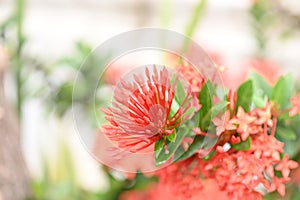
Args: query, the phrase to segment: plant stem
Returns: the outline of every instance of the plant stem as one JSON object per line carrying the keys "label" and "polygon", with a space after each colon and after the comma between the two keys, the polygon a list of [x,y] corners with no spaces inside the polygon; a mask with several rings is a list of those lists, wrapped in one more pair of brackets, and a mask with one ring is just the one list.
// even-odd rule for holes
{"label": "plant stem", "polygon": [[15,57],[16,61],[16,75],[15,73],[16,79],[16,85],[17,101],[16,103],[18,116],[21,118],[22,112],[23,97],[22,90],[22,73],[21,75],[22,69],[22,51],[24,42],[23,29],[23,20],[24,14],[25,0],[17,0],[15,1],[16,5],[16,12],[15,10],[16,24],[17,48]]}
{"label": "plant stem", "polygon": [[192,37],[193,36],[198,25],[201,20],[202,17],[205,10],[207,4],[207,0],[199,0],[198,4],[196,5],[186,28],[185,35],[187,38],[187,40],[188,41],[185,41],[183,49],[185,53],[187,50],[189,45],[189,41],[188,39]]}

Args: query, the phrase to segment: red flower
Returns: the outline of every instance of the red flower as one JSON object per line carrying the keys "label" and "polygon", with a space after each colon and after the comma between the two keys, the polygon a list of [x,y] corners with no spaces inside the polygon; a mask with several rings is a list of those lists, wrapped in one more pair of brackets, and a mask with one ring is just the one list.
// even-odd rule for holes
{"label": "red flower", "polygon": [[291,168],[292,169],[294,169],[298,167],[298,163],[292,160],[289,160],[289,155],[287,154],[286,153],[280,163],[276,166],[276,170],[280,170],[281,171],[284,178],[287,178],[289,176]]}
{"label": "red flower", "polygon": [[272,117],[272,113],[273,103],[271,103],[267,102],[267,98],[265,99],[266,105],[264,108],[257,108],[252,111],[253,113],[257,115],[258,119],[256,120],[256,124],[261,125],[267,123],[268,126],[272,127],[273,125]]}
{"label": "red flower", "polygon": [[234,124],[230,123],[230,113],[231,112],[227,111],[219,118],[216,117],[212,120],[215,125],[217,126],[216,131],[217,136],[219,136],[224,132],[227,130],[232,131],[232,130],[236,130],[237,127]]}
{"label": "red flower", "polygon": [[300,92],[296,97],[292,97],[291,99],[292,107],[290,110],[289,115],[292,116],[299,114],[300,114]]}
{"label": "red flower", "polygon": [[266,185],[267,190],[269,191],[267,192],[273,192],[277,190],[277,191],[281,196],[285,196],[285,183],[288,183],[290,180],[290,178],[283,178],[273,177],[272,182]]}
{"label": "red flower", "polygon": [[251,146],[251,150],[255,151],[254,152],[254,155],[258,158],[266,158],[271,162],[275,162],[275,163],[280,160],[280,153],[284,152],[283,151],[283,149],[284,143],[277,140],[273,135],[269,135],[261,134],[260,136],[253,138]]}
{"label": "red flower", "polygon": [[178,72],[180,74],[186,79],[191,86],[193,94],[194,93],[196,93],[196,95],[200,92],[203,85],[205,81],[205,79],[203,75],[199,72],[192,66],[186,62],[183,62],[183,64],[176,67],[176,69]]}
{"label": "red flower", "polygon": [[247,197],[246,199],[261,199],[261,195],[258,193],[260,192],[255,189],[264,178],[263,175],[263,169],[262,164],[259,159],[256,159],[250,152],[242,151],[238,151],[240,152],[230,153],[229,152],[223,153],[217,152],[215,156],[210,160],[206,163],[204,163],[205,167],[206,173],[209,177],[215,179],[218,187],[222,190],[225,191],[230,198],[235,200]]}
{"label": "red flower", "polygon": [[230,123],[233,124],[237,124],[238,126],[237,131],[240,135],[243,141],[245,141],[248,137],[248,136],[252,134],[256,134],[258,131],[256,126],[253,126],[253,124],[256,119],[256,118],[246,113],[242,107],[240,107],[239,106],[238,111],[236,118],[230,120]]}
{"label": "red flower", "polygon": [[145,78],[141,75],[134,75],[134,81],[131,83],[121,80],[121,84],[116,87],[114,95],[113,108],[102,109],[106,115],[106,119],[111,123],[108,125],[103,125],[102,128],[105,135],[110,139],[117,142],[119,147],[134,152],[147,148],[161,138],[165,140],[165,137],[174,133],[174,129],[180,125],[184,121],[191,116],[187,115],[187,111],[191,106],[191,92],[189,87],[186,87],[186,94],[184,100],[180,105],[175,100],[175,88],[178,81],[178,77],[172,82],[170,78],[170,74],[165,67],[158,72],[155,66],[154,66],[152,74],[147,67],[145,73]]}
{"label": "red flower", "polygon": [[200,159],[196,159],[190,158],[183,161],[177,162],[162,169],[157,171],[156,174],[159,178],[161,186],[167,185],[170,186],[171,192],[177,197],[181,197],[177,199],[189,199],[193,197],[198,195],[202,191],[203,187],[202,181],[200,176],[202,171],[203,161]]}

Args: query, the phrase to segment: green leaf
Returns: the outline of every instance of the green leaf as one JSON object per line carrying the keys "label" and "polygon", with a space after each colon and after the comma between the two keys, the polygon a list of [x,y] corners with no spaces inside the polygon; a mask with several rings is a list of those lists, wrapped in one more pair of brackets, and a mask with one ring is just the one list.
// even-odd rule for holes
{"label": "green leaf", "polygon": [[[207,126],[207,131],[208,129],[212,118],[216,116],[221,110],[225,109],[228,104],[228,102],[227,101],[223,101],[219,103],[211,107],[211,108],[206,114],[203,118],[199,119],[201,120],[201,123],[200,123],[202,127]],[[196,135],[192,143],[189,147],[187,151],[180,155],[179,158],[174,159],[176,160],[183,160],[191,156],[196,153],[199,149],[201,147],[204,136],[202,136],[198,135],[197,137]]]}
{"label": "green leaf", "polygon": [[250,79],[253,81],[254,89],[254,95],[253,99],[256,106],[259,107],[263,107],[265,103],[264,102],[264,97],[267,96],[270,100],[272,89],[272,87],[266,82],[262,76],[256,73],[252,72],[250,75]]}
{"label": "green leaf", "polygon": [[0,26],[0,31],[5,31],[3,30],[10,26],[16,22],[16,17],[17,16],[13,15],[9,17],[3,21],[3,20],[1,21]]}
{"label": "green leaf", "polygon": [[[226,101],[222,101],[217,104],[211,107],[211,109],[203,116],[202,117],[200,116],[199,126],[202,131],[207,132],[211,123],[212,119],[213,118],[224,109],[225,109],[228,104],[228,102]],[[202,107],[200,110],[201,111]]]}
{"label": "green leaf", "polygon": [[163,148],[164,144],[164,140],[162,138],[156,142],[154,147],[154,151],[157,152],[158,152]]}
{"label": "green leaf", "polygon": [[180,145],[183,139],[191,130],[183,126],[181,127],[180,127],[177,133],[177,135],[175,141],[168,144],[167,145],[168,152],[161,150],[156,156],[155,160],[156,166],[159,166],[166,162],[174,153]]}
{"label": "green leaf", "polygon": [[239,142],[241,143],[236,144],[232,144],[231,146],[233,149],[240,150],[249,150],[251,146],[251,138],[249,137],[248,136],[247,140]]}
{"label": "green leaf", "polygon": [[271,96],[272,88],[265,80],[262,76],[254,72],[253,71],[250,75],[250,78],[253,82],[255,89],[261,89],[263,93],[267,95],[269,97]]}
{"label": "green leaf", "polygon": [[287,140],[293,140],[297,139],[297,135],[296,134],[291,128],[283,127],[278,127],[276,131],[276,134],[281,138]]}
{"label": "green leaf", "polygon": [[186,96],[185,90],[183,85],[180,80],[178,80],[176,85],[175,98],[176,102],[181,105],[184,100]]}
{"label": "green leaf", "polygon": [[253,98],[253,102],[255,106],[255,107],[260,108],[266,107],[265,106],[265,104],[264,97],[259,96],[255,94],[254,94]]}
{"label": "green leaf", "polygon": [[280,139],[282,138],[278,139],[283,142],[284,142],[284,152],[288,154],[289,155],[291,159],[293,159],[298,155],[299,151],[298,146],[299,148],[300,143],[299,139],[297,140],[292,140]]}
{"label": "green leaf", "polygon": [[190,157],[196,153],[199,149],[201,147],[202,141],[204,137],[205,136],[196,135],[192,143],[189,147],[187,151],[186,151],[182,154],[181,155],[178,159],[177,157],[175,161],[178,161],[183,160],[189,157]]}
{"label": "green leaf", "polygon": [[294,84],[293,83],[293,79],[291,75],[285,75],[287,76],[282,76],[278,81],[272,90],[271,99],[272,100],[278,104],[279,108],[284,109],[289,107],[290,105],[290,99],[292,95],[293,91],[293,88]]}
{"label": "green leaf", "polygon": [[207,156],[203,157],[203,160],[208,161],[209,160],[215,155],[216,151],[217,150],[212,150]]}
{"label": "green leaf", "polygon": [[195,108],[194,107],[190,107],[184,114],[186,116],[190,116],[195,112]]}
{"label": "green leaf", "polygon": [[202,106],[200,110],[199,111],[199,126],[203,131],[207,131],[211,118],[208,118],[207,121],[209,123],[204,123],[203,120],[204,116],[206,116],[211,109],[212,107],[212,98],[215,92],[214,88],[211,82],[208,80],[203,86],[199,94],[199,101]]}
{"label": "green leaf", "polygon": [[[284,152],[288,154],[289,154],[290,158],[293,159],[298,155],[298,148],[300,145],[300,131],[299,127],[300,121],[300,116],[288,117],[288,113],[286,117],[279,120],[278,121],[278,127],[275,135],[278,140],[282,142],[284,142]],[[290,132],[292,133],[287,133]]]}
{"label": "green leaf", "polygon": [[219,115],[219,112],[226,108],[226,106],[230,103],[226,101],[222,101],[218,103],[213,106],[210,112],[211,112],[211,116],[212,118],[216,116],[218,113]]}
{"label": "green leaf", "polygon": [[253,85],[252,80],[248,80],[239,87],[237,91],[237,98],[236,111],[240,105],[247,113],[248,111],[249,113],[252,102],[253,96]]}
{"label": "green leaf", "polygon": [[300,194],[300,189],[297,185],[297,184],[294,186],[292,187],[294,187],[292,191],[292,193],[290,199],[291,200],[299,200]]}
{"label": "green leaf", "polygon": [[168,117],[170,118],[171,117],[175,114],[180,107],[181,106],[177,103],[176,98],[174,101],[174,98],[171,105],[171,109]]}
{"label": "green leaf", "polygon": [[171,134],[167,136],[168,141],[173,142],[177,139],[176,138],[177,134],[175,129],[174,128],[174,133]]}

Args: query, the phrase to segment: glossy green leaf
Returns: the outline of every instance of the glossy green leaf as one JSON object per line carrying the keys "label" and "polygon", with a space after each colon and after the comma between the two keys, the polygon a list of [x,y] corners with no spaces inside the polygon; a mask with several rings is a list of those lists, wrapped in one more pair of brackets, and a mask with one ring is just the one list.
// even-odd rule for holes
{"label": "glossy green leaf", "polygon": [[203,160],[208,161],[209,160],[215,155],[216,151],[217,150],[212,150],[208,155],[203,157]]}
{"label": "glossy green leaf", "polygon": [[263,108],[265,105],[265,97],[269,97],[267,98],[270,99],[272,90],[272,87],[266,82],[262,76],[254,72],[250,74],[250,78],[253,82],[254,88],[253,102],[256,108]]}
{"label": "glossy green leaf", "polygon": [[176,102],[181,105],[184,100],[186,96],[185,90],[183,85],[181,81],[179,80],[178,80],[176,85],[175,98]]}
{"label": "glossy green leaf", "polygon": [[224,110],[229,103],[230,102],[224,101],[222,101],[218,103],[213,106],[210,112],[211,112],[211,114],[212,118],[216,116],[216,115],[220,113],[220,111]]}
{"label": "glossy green leaf", "polygon": [[262,97],[267,96],[267,97],[271,97],[272,88],[265,80],[262,76],[254,72],[250,74],[250,78],[253,82],[254,88],[254,93]]}
{"label": "glossy green leaf", "polygon": [[158,156],[160,152],[163,148],[164,144],[164,140],[163,139],[159,139],[161,140],[156,141],[154,148],[155,153],[156,157]]}
{"label": "glossy green leaf", "polygon": [[[202,127],[207,127],[207,131],[211,123],[211,119],[214,117],[224,109],[225,109],[228,104],[228,102],[227,101],[223,101],[219,103],[211,107],[211,108],[206,114],[203,118],[200,119],[200,123]],[[195,154],[199,149],[201,147],[204,136],[202,136],[198,135],[197,137],[196,135],[192,143],[189,147],[187,151],[183,153],[177,158],[174,160],[183,160]]]}
{"label": "glossy green leaf", "polygon": [[292,95],[293,91],[293,85],[294,85],[292,76],[290,75],[285,75],[287,76],[282,76],[278,81],[274,87],[272,91],[271,98],[274,102],[276,102],[279,107],[279,108],[284,109],[289,107],[290,105],[290,99]]}
{"label": "glossy green leaf", "polygon": [[176,130],[173,131],[175,132],[167,136],[168,141],[173,142],[175,141],[177,135]]}
{"label": "glossy green leaf", "polygon": [[186,151],[178,158],[175,160],[178,161],[183,160],[195,154],[199,149],[201,147],[202,141],[204,137],[205,136],[202,136],[198,135],[197,137],[196,135],[192,143],[189,147],[187,151]]}
{"label": "glossy green leaf", "polygon": [[[212,107],[212,98],[215,92],[214,88],[211,82],[208,80],[203,86],[201,91],[199,94],[199,101],[202,107],[201,108],[198,113],[199,115],[199,126],[203,131],[207,131],[209,124],[211,120],[210,115],[207,116]],[[207,118],[205,122],[203,120],[206,115],[206,119]]]}
{"label": "glossy green leaf", "polygon": [[[226,101],[222,101],[217,104],[211,107],[211,108],[204,116],[200,116],[199,125],[200,128],[205,132],[207,132],[212,121],[212,117],[213,118],[219,113],[223,110],[225,109],[228,104],[228,102]],[[201,112],[201,109],[200,110]]]}
{"label": "glossy green leaf", "polygon": [[255,107],[260,108],[266,107],[265,106],[265,102],[264,97],[260,96],[259,96],[256,94],[254,94],[253,98],[253,102],[255,106]]}
{"label": "glossy green leaf", "polygon": [[164,149],[160,150],[156,156],[155,160],[156,166],[159,166],[165,163],[174,153],[180,145],[183,139],[191,130],[186,127],[182,126],[183,127],[180,127],[177,133],[177,135],[175,141],[168,144],[167,145],[167,151]]}
{"label": "glossy green leaf", "polygon": [[248,80],[239,87],[237,91],[237,96],[236,111],[240,105],[246,112],[249,112],[252,103],[253,95],[254,92],[252,80]]}
{"label": "glossy green leaf", "polygon": [[249,137],[244,141],[239,142],[241,143],[236,144],[232,144],[231,146],[233,149],[240,150],[249,150],[251,146],[251,138]]}

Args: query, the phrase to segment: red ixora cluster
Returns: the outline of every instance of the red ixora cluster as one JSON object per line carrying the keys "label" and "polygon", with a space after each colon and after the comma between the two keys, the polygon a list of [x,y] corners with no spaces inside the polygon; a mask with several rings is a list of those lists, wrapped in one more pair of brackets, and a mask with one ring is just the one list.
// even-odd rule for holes
{"label": "red ixora cluster", "polygon": [[[268,103],[264,108],[257,108],[247,113],[241,108],[239,108],[237,114],[230,119],[226,120],[219,134],[220,138],[215,146],[215,154],[210,160],[204,160],[195,155],[187,160],[172,165],[157,172],[160,181],[158,187],[167,187],[172,189],[176,199],[186,199],[204,196],[207,192],[207,188],[203,187],[207,181],[213,179],[216,186],[215,191],[224,198],[236,200],[240,199],[259,200],[267,193],[276,191],[283,196],[285,195],[285,183],[290,182],[290,170],[298,167],[298,163],[289,159],[288,155],[283,153],[284,143],[280,142],[274,137],[276,126],[276,119],[272,114],[272,104]],[[251,140],[251,147],[247,150],[237,150],[230,147],[242,140]],[[275,172],[281,174],[281,177],[275,176]],[[200,131],[197,128],[196,132]]]}
{"label": "red ixora cluster", "polygon": [[187,120],[191,116],[186,113],[192,107],[191,94],[191,88],[186,86],[186,95],[181,103],[174,106],[175,91],[178,80],[178,75],[170,73],[165,67],[158,71],[156,66],[145,68],[145,73],[146,77],[143,77],[142,74],[134,74],[133,77],[134,81],[128,82],[125,80],[121,80],[114,92],[114,101],[111,108],[102,108],[102,110],[106,115],[106,119],[111,123],[108,125],[103,125],[102,128],[103,133],[111,140],[117,142],[118,146],[123,149],[132,152],[136,152],[144,150],[149,147],[153,148],[153,144],[157,141],[161,139],[165,140],[166,137],[174,132],[175,128],[179,126],[182,122]]}
{"label": "red ixora cluster", "polygon": [[[274,102],[265,99],[264,105],[259,108],[251,107],[247,112],[242,106],[238,106],[237,92],[229,91],[227,98],[228,103],[223,113],[215,116],[212,121],[216,130],[214,135],[205,132],[198,127],[191,128],[194,136],[200,135],[210,137],[217,137],[217,141],[212,148],[212,152],[204,158],[200,158],[201,149],[183,161],[176,162],[155,172],[155,176],[160,180],[139,198],[131,199],[163,199],[167,198],[178,199],[220,198],[237,200],[239,199],[260,200],[265,194],[277,191],[281,196],[285,196],[285,184],[289,182],[291,170],[298,167],[298,163],[290,159],[288,154],[284,153],[284,143],[275,138],[279,114],[278,108]],[[187,89],[187,94],[182,102],[175,111],[171,109],[175,96],[177,79],[172,83],[170,76],[165,68],[158,72],[155,66],[152,75],[147,68],[145,72],[147,78],[143,80],[142,76],[135,76],[135,82],[131,84],[123,81],[121,83],[123,90],[116,91],[114,108],[104,109],[110,124],[102,127],[106,135],[112,140],[117,141],[119,147],[135,152],[146,148],[173,133],[176,127],[189,118],[185,113],[191,106],[193,97],[198,97],[205,81],[201,75],[194,77],[193,67],[183,65],[175,69],[184,76],[192,89]],[[289,115],[294,116],[300,113],[300,95],[291,98],[292,108],[288,109]],[[182,140],[182,146],[191,144],[193,140],[187,137]],[[213,103],[218,103],[219,99],[214,99]],[[204,107],[199,104],[196,108]],[[131,198],[125,195],[127,200]],[[214,197],[208,195],[215,195]]]}

